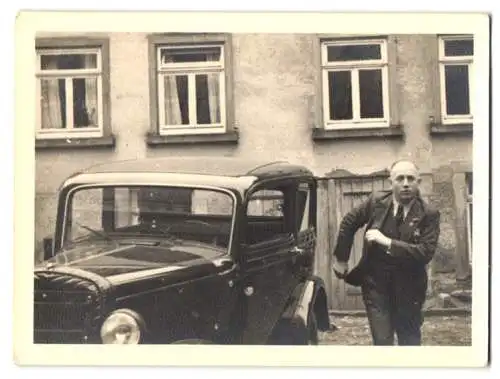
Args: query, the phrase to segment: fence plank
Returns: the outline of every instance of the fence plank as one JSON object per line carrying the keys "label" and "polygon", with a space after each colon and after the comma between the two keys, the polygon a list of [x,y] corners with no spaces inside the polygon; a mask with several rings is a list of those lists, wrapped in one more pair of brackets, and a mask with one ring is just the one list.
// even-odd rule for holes
{"label": "fence plank", "polygon": [[464,174],[454,174],[452,180],[453,187],[455,195],[454,198],[456,213],[455,225],[456,235],[456,275],[458,280],[466,280],[470,275],[470,269],[468,251],[467,252],[468,244],[468,213],[467,215],[469,205],[468,202],[467,183]]}
{"label": "fence plank", "polygon": [[[329,232],[330,234],[328,216],[329,198],[328,183],[325,179],[318,181],[318,195],[317,218],[317,238],[314,270],[316,274],[324,280],[327,289],[331,288],[331,277],[330,268],[331,266],[329,256],[330,249],[329,242]],[[331,292],[327,291],[328,302],[330,307],[335,307],[336,305],[333,301]]]}
{"label": "fence plank", "polygon": [[[341,198],[342,216],[340,217],[344,217],[350,210],[354,208],[354,204],[352,196],[346,195],[348,192],[352,193],[354,189],[353,186],[353,178],[341,180],[341,187],[342,191],[339,195],[340,200]],[[352,301],[350,294],[352,290],[352,286],[342,281],[344,303],[343,304],[343,309],[352,309],[353,306]],[[353,250],[354,252],[354,242],[350,253],[348,264],[350,269],[354,268],[353,267],[354,257]],[[339,222],[342,220],[339,218]]]}
{"label": "fence plank", "polygon": [[[328,231],[329,253],[328,259],[329,269],[329,280],[327,284],[329,289],[333,289],[333,282],[336,278],[333,272],[332,267],[332,256],[335,246],[336,238],[336,234],[338,231],[338,225],[336,213],[337,211],[337,204],[336,200],[338,195],[337,193],[335,180],[327,180],[328,204]],[[331,296],[332,306],[334,302],[334,297],[338,297],[340,295],[334,291],[330,291],[331,293],[330,298]]]}
{"label": "fence plank", "polygon": [[[343,215],[342,212],[342,193],[341,180],[331,180],[331,185],[334,191],[329,193],[333,196],[330,202],[336,208],[332,212],[332,221],[334,218],[339,226]],[[345,299],[346,294],[345,289],[345,285],[343,280],[339,280],[336,276],[332,276],[332,291],[336,301],[335,306],[336,304],[336,309],[344,309]],[[335,243],[337,239],[338,230],[331,230],[330,232],[332,236],[332,243]]]}
{"label": "fence plank", "polygon": [[[317,260],[315,269],[325,282],[327,289],[328,302],[330,310],[343,310],[348,311],[365,309],[359,288],[348,285],[342,280],[336,278],[331,267],[331,257],[338,235],[338,230],[341,220],[350,210],[364,202],[372,192],[390,190],[390,184],[385,176],[381,175],[375,176],[342,176],[320,179],[318,183],[318,231]],[[361,258],[364,233],[364,228],[356,232],[348,264],[351,269],[358,264]]]}
{"label": "fence plank", "polygon": [[[361,228],[363,229],[358,230],[355,240],[355,245],[353,253],[354,259],[353,265],[357,265],[361,259],[365,231],[365,227]],[[354,287],[351,295],[353,302],[353,309],[363,309],[363,305],[361,300],[361,292],[359,287]],[[368,195],[363,192],[358,193],[355,198],[356,200],[356,206],[362,204],[368,196]]]}

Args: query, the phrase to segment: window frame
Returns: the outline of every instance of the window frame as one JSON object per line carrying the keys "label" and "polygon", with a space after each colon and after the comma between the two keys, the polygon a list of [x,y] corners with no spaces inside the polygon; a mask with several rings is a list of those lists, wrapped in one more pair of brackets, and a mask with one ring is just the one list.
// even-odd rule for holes
{"label": "window frame", "polygon": [[[229,255],[233,249],[234,240],[233,238],[235,231],[238,214],[236,195],[229,189],[200,185],[182,185],[170,184],[166,186],[162,185],[137,183],[100,183],[84,184],[80,183],[62,190],[57,212],[59,221],[56,226],[54,241],[54,251],[58,252],[63,247],[68,243],[68,238],[71,238],[71,227],[73,220],[73,207],[74,195],[80,191],[97,190],[102,190],[101,199],[101,221],[102,225],[100,230],[106,231],[106,225],[116,227],[116,219],[109,219],[109,216],[116,217],[116,190],[120,188],[142,188],[140,187],[153,188],[155,187],[172,189],[177,188],[183,190],[187,189],[220,193],[225,195],[231,199],[232,204],[230,214],[224,214],[223,217],[230,217],[229,243],[224,255]],[[107,203],[108,207],[111,204],[113,208],[109,213],[104,210]],[[180,214],[172,213],[174,216]],[[213,215],[217,217],[221,215]],[[196,216],[193,212],[192,215]]]}
{"label": "window frame", "polygon": [[[453,56],[449,57],[445,56],[445,42],[450,41],[474,40],[472,35],[440,35],[438,38],[438,50],[439,72],[439,78],[440,88],[439,92],[441,109],[440,113],[441,123],[444,125],[470,125],[473,123],[474,105],[472,100],[472,96],[474,85],[474,76],[473,72],[474,66],[474,55],[460,56]],[[448,115],[446,109],[447,97],[446,99],[445,70],[445,66],[459,66],[468,66],[469,105],[469,115]]]}
{"label": "window frame", "polygon": [[[196,44],[194,45],[183,45],[179,46],[165,45],[157,45],[157,83],[158,89],[157,93],[158,99],[158,126],[160,135],[191,134],[195,134],[221,132],[225,132],[226,120],[225,107],[226,109],[225,84],[224,49],[224,44],[208,44],[206,45]],[[192,123],[191,121],[196,119],[196,90],[195,77],[197,73],[209,74],[212,73],[219,73],[220,102],[219,106],[221,119],[219,123],[203,124]],[[188,105],[190,123],[188,125],[166,124],[165,107],[160,105],[165,103],[164,94],[164,76],[169,74],[176,76],[188,76],[188,88],[189,94],[188,98],[189,106]],[[196,49],[211,48],[213,47],[220,48],[221,56],[220,60],[216,63],[202,62],[190,63],[181,63],[163,64],[161,61],[161,54],[163,49]]]}
{"label": "window frame", "polygon": [[[146,141],[150,145],[194,143],[237,143],[238,139],[237,129],[233,127],[234,114],[233,105],[232,48],[232,38],[230,34],[224,33],[161,33],[148,35],[149,52],[150,82],[150,114],[151,126]],[[221,102],[220,111],[221,122],[214,127],[214,124],[200,124],[195,127],[188,125],[180,125],[164,127],[161,123],[161,113],[165,111],[161,96],[160,71],[160,56],[162,48],[170,48],[215,47],[221,47],[221,57],[218,70],[220,74],[219,86]],[[161,71],[183,74],[193,74],[197,72],[214,72],[214,64],[201,63],[191,64],[172,64],[171,68],[165,66]]]}
{"label": "window frame", "polygon": [[[37,81],[37,98],[41,100],[41,81],[46,80],[55,79],[64,80],[65,88],[66,114],[62,115],[66,118],[66,127],[59,129],[55,128],[49,129],[41,129],[41,108],[39,102],[37,109],[37,138],[63,138],[74,135],[91,138],[94,137],[101,137],[103,134],[103,118],[102,111],[103,107],[102,84],[102,55],[100,49],[92,48],[88,49],[76,48],[67,48],[65,49],[39,49],[37,52],[37,68],[36,73]],[[95,78],[97,82],[97,103],[98,115],[96,127],[91,126],[79,128],[75,127],[74,112],[73,107],[67,106],[73,103],[73,95],[74,87],[72,79],[91,79]],[[93,69],[41,70],[41,57],[49,55],[92,54],[97,54],[97,68]]]}
{"label": "window frame", "polygon": [[[109,38],[103,35],[95,35],[91,36],[52,36],[37,37],[35,41],[35,58],[37,66],[35,70],[36,116],[35,134],[36,148],[57,148],[114,147],[115,141],[111,128],[110,111],[110,87]],[[70,128],[41,130],[41,121],[42,113],[40,101],[41,91],[41,78],[63,78],[68,82],[68,78],[87,78],[92,76],[97,78],[98,117],[97,128],[74,128]],[[42,55],[54,55],[62,53],[74,54],[84,52],[97,53],[97,67],[93,69],[63,70],[41,70],[40,60]],[[72,92],[65,96],[72,98]]]}
{"label": "window frame", "polygon": [[[297,226],[297,235],[308,232],[312,229],[316,228],[316,207],[315,209],[317,199],[316,194],[317,188],[316,183],[312,180],[300,180],[297,186],[296,195],[296,212],[297,222],[301,217],[301,221]],[[307,207],[307,212],[302,213],[302,217],[300,214],[299,201],[299,194],[302,192],[307,192],[306,203],[305,201],[304,208]],[[301,186],[307,186],[307,191],[301,189]],[[307,224],[305,224],[304,217],[305,215],[307,218]]]}
{"label": "window frame", "polygon": [[[260,217],[264,218],[268,217],[272,218],[279,217],[284,217],[283,210],[282,208],[284,204],[285,198],[285,194],[283,191],[274,189],[261,188],[252,192],[248,199],[246,203],[246,217]],[[270,215],[265,213],[261,214],[251,214],[249,206],[255,202],[253,201],[257,202],[257,206],[259,206],[263,209],[266,201],[271,201],[274,207],[275,202],[279,204],[277,208],[269,208],[275,211],[277,210],[282,213],[278,215]]]}
{"label": "window frame", "polygon": [[[390,93],[389,60],[388,38],[362,38],[360,39],[325,39],[321,41],[320,52],[321,81],[322,101],[322,127],[326,130],[351,129],[367,129],[388,128],[391,124]],[[329,120],[329,99],[328,72],[333,71],[351,71],[353,119],[349,120]],[[359,87],[359,71],[364,69],[380,69],[382,77],[382,101],[384,118],[366,119],[361,118],[360,111],[361,105]],[[336,62],[327,62],[327,50],[329,46],[339,46],[368,45],[380,45],[381,59],[375,60],[359,60]]]}
{"label": "window frame", "polygon": [[[246,194],[242,205],[243,225],[242,238],[243,243],[246,248],[246,254],[251,256],[256,252],[261,253],[261,246],[278,246],[291,240],[295,240],[297,232],[296,219],[296,189],[294,185],[291,181],[282,179],[269,179],[255,185],[250,188]],[[246,228],[251,218],[257,218],[263,220],[267,219],[271,220],[276,219],[282,219],[285,231],[281,234],[277,235],[272,238],[264,238],[258,242],[248,243]],[[282,202],[281,215],[253,215],[249,214],[249,205],[251,201],[260,199],[261,196],[254,195],[266,191],[282,193]],[[268,200],[271,198],[277,198],[277,196],[270,196],[264,195],[263,198]]]}

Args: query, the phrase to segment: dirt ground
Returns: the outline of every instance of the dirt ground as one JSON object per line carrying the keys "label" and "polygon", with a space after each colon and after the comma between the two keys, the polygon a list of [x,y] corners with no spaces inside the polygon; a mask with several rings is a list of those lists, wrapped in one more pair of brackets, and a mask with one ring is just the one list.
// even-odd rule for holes
{"label": "dirt ground", "polygon": [[[458,315],[444,316],[430,315],[425,317],[422,329],[422,345],[433,346],[439,345],[444,346],[463,346],[471,345],[471,315]],[[335,331],[323,332],[319,336],[321,345],[372,345],[370,332],[367,320],[365,316],[332,316],[332,323],[339,328]]]}

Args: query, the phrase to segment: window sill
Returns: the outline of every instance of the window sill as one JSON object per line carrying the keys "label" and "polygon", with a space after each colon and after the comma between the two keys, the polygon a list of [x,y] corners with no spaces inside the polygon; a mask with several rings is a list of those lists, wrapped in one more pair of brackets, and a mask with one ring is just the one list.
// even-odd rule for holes
{"label": "window sill", "polygon": [[79,149],[86,148],[90,149],[97,148],[113,148],[115,145],[115,138],[112,134],[111,136],[100,137],[96,138],[74,138],[48,139],[36,139],[35,149]]}
{"label": "window sill", "polygon": [[466,135],[472,135],[473,131],[473,123],[465,123],[463,124],[430,124],[430,135],[444,135],[448,134],[455,135],[459,134]]}
{"label": "window sill", "polygon": [[402,125],[394,125],[384,128],[363,128],[341,129],[338,130],[317,128],[312,130],[312,137],[314,141],[331,140],[337,140],[367,138],[399,138],[404,135]]}
{"label": "window sill", "polygon": [[152,147],[164,145],[178,145],[201,144],[237,144],[239,140],[239,132],[234,130],[219,134],[197,134],[175,135],[170,135],[148,134],[146,140],[147,144]]}

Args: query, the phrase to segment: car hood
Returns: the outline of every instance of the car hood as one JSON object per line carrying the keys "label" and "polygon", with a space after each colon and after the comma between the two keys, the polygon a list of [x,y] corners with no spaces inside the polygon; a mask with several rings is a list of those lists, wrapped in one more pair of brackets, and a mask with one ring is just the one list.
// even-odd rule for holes
{"label": "car hood", "polygon": [[224,255],[225,251],[208,245],[182,242],[156,246],[149,246],[137,243],[117,244],[90,244],[70,249],[62,252],[37,267],[38,270],[65,271],[69,270],[82,271],[105,278],[113,284],[157,275],[185,269],[194,266],[207,265],[216,266],[220,257]]}

